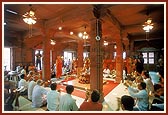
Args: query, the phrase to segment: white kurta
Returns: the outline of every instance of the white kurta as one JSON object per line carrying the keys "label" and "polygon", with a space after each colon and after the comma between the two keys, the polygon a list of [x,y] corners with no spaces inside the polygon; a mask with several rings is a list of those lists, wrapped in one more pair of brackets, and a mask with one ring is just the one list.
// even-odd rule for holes
{"label": "white kurta", "polygon": [[146,87],[148,94],[151,92],[153,93],[154,91],[154,86],[151,80],[149,79],[151,78],[146,78],[148,79],[144,79],[145,84],[146,82]]}
{"label": "white kurta", "polygon": [[60,95],[60,93],[55,90],[52,90],[48,92],[47,95],[47,109],[50,111],[59,111]]}
{"label": "white kurta", "polygon": [[110,69],[104,69],[103,71],[103,75],[105,78],[110,76]]}
{"label": "white kurta", "polygon": [[73,97],[69,94],[65,94],[61,96],[60,101],[60,105],[59,110],[62,111],[77,111],[78,110],[78,106],[76,104],[76,100],[72,98]]}
{"label": "white kurta", "polygon": [[32,96],[32,107],[37,107],[37,108],[42,106],[42,105],[46,103],[46,99],[47,91],[44,87],[37,85],[35,85],[33,89]]}
{"label": "white kurta", "polygon": [[28,84],[28,99],[31,100],[32,100],[32,95],[33,89],[36,84],[36,82],[32,80],[32,82],[31,80]]}
{"label": "white kurta", "polygon": [[18,88],[21,89],[20,92],[25,92],[23,91],[27,90],[28,84],[25,79],[21,79],[18,84]]}

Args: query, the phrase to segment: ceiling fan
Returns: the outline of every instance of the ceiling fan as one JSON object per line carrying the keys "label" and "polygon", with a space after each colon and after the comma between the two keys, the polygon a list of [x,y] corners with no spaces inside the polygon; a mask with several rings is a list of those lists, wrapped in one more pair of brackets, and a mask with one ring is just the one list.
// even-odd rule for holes
{"label": "ceiling fan", "polygon": [[[5,22],[10,22],[10,23],[15,22],[17,21],[15,20],[24,20],[22,21],[28,24],[34,24],[35,24],[37,19],[38,20],[41,18],[37,18],[35,14],[36,14],[36,10],[32,8],[32,6],[30,3],[29,7],[30,7],[28,11],[24,12],[23,14],[18,12],[18,11],[15,10],[10,8],[5,7],[4,12],[5,10],[5,15],[4,13],[5,17]],[[33,22],[31,23],[29,22],[31,21],[33,20]],[[12,19],[16,21],[13,21],[11,22]]]}

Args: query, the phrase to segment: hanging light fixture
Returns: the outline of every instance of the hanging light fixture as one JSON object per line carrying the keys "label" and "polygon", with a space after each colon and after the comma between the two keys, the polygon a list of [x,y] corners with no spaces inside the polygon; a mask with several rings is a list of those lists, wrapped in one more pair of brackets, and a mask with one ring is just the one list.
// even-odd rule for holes
{"label": "hanging light fixture", "polygon": [[86,31],[83,33],[83,39],[88,39],[88,35]]}
{"label": "hanging light fixture", "polygon": [[[35,17],[35,13],[33,9],[31,7],[29,11],[27,11],[23,16],[22,14],[23,18],[23,21],[27,24],[29,25],[29,38],[32,37],[32,25],[36,23],[37,18]],[[30,5],[29,5],[30,7],[32,6]]]}
{"label": "hanging light fixture", "polygon": [[149,18],[148,19],[143,26],[143,30],[145,30],[145,32],[151,32],[149,31],[153,29],[153,25],[154,25],[152,22],[152,20],[153,19]]}
{"label": "hanging light fixture", "polygon": [[52,39],[51,38],[50,43],[51,45],[55,45],[56,43],[56,41]]}
{"label": "hanging light fixture", "polygon": [[82,34],[81,31],[78,35],[79,37],[84,39],[88,39],[89,36],[88,35],[86,31],[86,27],[85,25],[85,30]]}
{"label": "hanging light fixture", "polygon": [[104,41],[104,46],[107,46],[108,44],[108,42],[106,41]]}
{"label": "hanging light fixture", "polygon": [[[36,23],[36,19],[38,18],[35,17],[35,13],[33,9],[31,8],[30,10],[26,12],[23,16],[23,21],[28,24],[31,25]],[[30,4],[30,6],[31,6],[31,5]]]}

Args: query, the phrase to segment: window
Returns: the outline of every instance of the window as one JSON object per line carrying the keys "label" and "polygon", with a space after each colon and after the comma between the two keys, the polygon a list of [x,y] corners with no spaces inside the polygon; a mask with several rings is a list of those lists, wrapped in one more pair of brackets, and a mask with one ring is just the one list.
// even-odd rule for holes
{"label": "window", "polygon": [[148,60],[147,53],[142,53],[143,55],[144,60],[144,64],[147,64]]}
{"label": "window", "polygon": [[154,64],[154,52],[146,52],[142,53],[143,55],[144,60],[144,64],[149,64],[147,63],[152,64]]}
{"label": "window", "polygon": [[154,52],[149,52],[149,64],[154,64]]}
{"label": "window", "polygon": [[71,56],[73,56],[72,52],[65,51],[64,54],[64,65],[67,65],[69,58],[70,60],[71,61],[73,57]]}
{"label": "window", "polygon": [[4,48],[4,54],[3,52],[4,62],[4,70],[5,70],[9,71],[10,69],[10,59],[11,61],[10,56],[10,48]]}

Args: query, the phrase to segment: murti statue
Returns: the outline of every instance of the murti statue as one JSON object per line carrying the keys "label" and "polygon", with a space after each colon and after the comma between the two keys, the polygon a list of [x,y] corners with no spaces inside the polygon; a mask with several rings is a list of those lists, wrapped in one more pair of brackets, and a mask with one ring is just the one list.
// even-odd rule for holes
{"label": "murti statue", "polygon": [[84,62],[84,66],[82,70],[81,69],[81,73],[79,77],[79,83],[85,84],[89,84],[90,82],[90,59],[89,58],[85,58]]}

